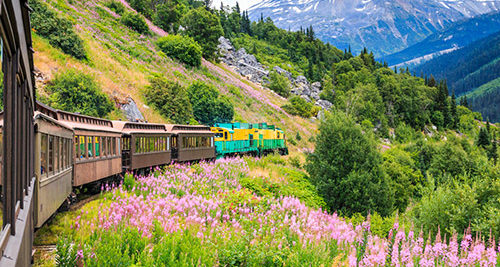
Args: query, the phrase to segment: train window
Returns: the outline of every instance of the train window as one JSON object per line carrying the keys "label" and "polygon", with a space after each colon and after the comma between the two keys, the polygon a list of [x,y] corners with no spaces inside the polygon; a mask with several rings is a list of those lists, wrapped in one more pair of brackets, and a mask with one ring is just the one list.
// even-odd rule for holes
{"label": "train window", "polygon": [[67,139],[65,138],[61,138],[61,144],[60,142],[61,152],[61,168],[62,170],[66,169],[67,165],[67,158],[66,160],[67,154]]}
{"label": "train window", "polygon": [[135,141],[136,145],[135,143],[135,151],[136,153],[140,153],[140,138],[136,138]]}
{"label": "train window", "polygon": [[111,141],[112,143],[112,154],[114,157],[117,153],[116,152],[116,139],[114,136]]}
{"label": "train window", "polygon": [[101,137],[94,137],[95,141],[95,156],[97,157],[101,156],[102,150],[101,146],[102,142]]}
{"label": "train window", "polygon": [[228,135],[226,131],[224,134],[225,137],[224,138],[226,141],[228,139]]}
{"label": "train window", "polygon": [[175,136],[170,140],[172,140],[171,144],[172,148],[177,148],[177,137]]}
{"label": "train window", "polygon": [[49,135],[48,138],[48,171],[49,173],[53,172],[54,162],[54,137]]}
{"label": "train window", "polygon": [[224,137],[223,133],[215,133],[215,137],[218,138],[223,138]]}
{"label": "train window", "polygon": [[112,139],[111,137],[107,137],[107,155],[110,156],[112,155],[111,138]]}
{"label": "train window", "polygon": [[79,136],[79,149],[80,153],[79,155],[79,159],[84,159],[86,154],[85,141],[85,137],[83,136]]}
{"label": "train window", "polygon": [[107,137],[102,137],[102,141],[101,146],[102,146],[102,150],[101,152],[103,157],[106,157],[108,154],[107,139]]}
{"label": "train window", "polygon": [[213,147],[214,145],[214,137],[211,137],[211,143],[210,147]]}
{"label": "train window", "polygon": [[59,171],[59,137],[54,137],[54,171],[57,172]]}
{"label": "train window", "polygon": [[88,158],[92,158],[94,157],[93,144],[93,138],[89,136],[87,138],[87,150],[88,148],[87,153],[88,151],[87,156]]}
{"label": "train window", "polygon": [[277,132],[277,139],[280,139],[280,132]]}
{"label": "train window", "polygon": [[47,135],[45,134],[41,134],[41,142],[40,149],[41,149],[40,153],[41,171],[41,175],[42,175],[46,174],[47,170]]}

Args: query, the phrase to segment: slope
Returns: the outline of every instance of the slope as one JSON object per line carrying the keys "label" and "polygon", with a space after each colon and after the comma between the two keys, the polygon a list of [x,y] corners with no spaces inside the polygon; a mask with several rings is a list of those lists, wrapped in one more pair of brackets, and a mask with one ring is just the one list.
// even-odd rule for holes
{"label": "slope", "polygon": [[500,13],[497,12],[480,16],[469,19],[453,24],[447,29],[437,32],[431,35],[424,40],[401,51],[381,58],[378,60],[385,61],[391,66],[408,65],[417,65],[422,63],[442,54],[448,53],[470,44],[475,41],[479,40],[497,32],[500,31]]}
{"label": "slope", "polygon": [[[221,93],[228,96],[235,107],[235,120],[246,122],[266,122],[275,124],[284,129],[289,136],[298,132],[304,137],[298,145],[302,147],[310,147],[309,138],[315,131],[316,125],[308,120],[286,114],[280,107],[286,103],[286,99],[282,98],[271,91],[254,84],[232,71],[226,65],[204,61],[201,68],[187,68],[167,57],[154,46],[155,41],[159,36],[167,34],[159,29],[150,27],[153,33],[149,35],[141,35],[131,30],[120,23],[118,15],[104,6],[104,1],[95,0],[91,1],[72,1],[50,0],[46,2],[61,15],[68,18],[72,21],[79,36],[84,40],[85,48],[89,55],[89,60],[85,61],[76,60],[49,45],[48,41],[38,36],[34,32],[35,65],[46,77],[52,78],[58,71],[71,68],[80,70],[93,75],[106,93],[115,100],[117,104],[123,102],[127,96],[133,98],[146,119],[151,122],[168,122],[158,112],[144,104],[143,90],[148,84],[148,77],[153,74],[160,74],[173,82],[178,82],[184,85],[188,85],[194,81],[201,80],[218,88]],[[47,94],[43,89],[44,84],[39,84],[39,94]],[[115,118],[122,115],[114,114]]]}
{"label": "slope", "polygon": [[448,54],[443,55],[413,69],[417,73],[423,72],[427,75],[433,74],[436,79],[447,79],[450,88],[450,92],[454,90],[456,94],[460,96],[471,93],[471,97],[475,99],[472,103],[472,108],[477,111],[481,111],[484,117],[488,117],[492,120],[498,121],[499,115],[495,108],[495,103],[491,97],[500,93],[500,87],[495,80],[499,78],[500,68],[500,33],[496,33],[473,43],[463,48]]}

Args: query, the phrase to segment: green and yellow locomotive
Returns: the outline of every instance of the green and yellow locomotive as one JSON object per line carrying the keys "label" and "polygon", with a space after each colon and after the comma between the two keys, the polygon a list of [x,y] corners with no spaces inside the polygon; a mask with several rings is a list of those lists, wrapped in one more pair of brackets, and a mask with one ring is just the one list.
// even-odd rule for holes
{"label": "green and yellow locomotive", "polygon": [[288,154],[288,150],[286,144],[286,140],[284,132],[280,129],[266,123],[260,123],[256,124],[248,123],[217,123],[210,129],[215,135],[215,144],[217,157],[219,158],[227,156],[248,154],[258,156],[276,152],[282,155]]}

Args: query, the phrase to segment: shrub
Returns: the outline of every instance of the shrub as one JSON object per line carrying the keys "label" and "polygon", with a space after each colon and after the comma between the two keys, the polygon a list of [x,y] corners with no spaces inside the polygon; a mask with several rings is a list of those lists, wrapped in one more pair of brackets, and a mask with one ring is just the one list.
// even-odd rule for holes
{"label": "shrub", "polygon": [[130,192],[133,188],[135,184],[135,179],[132,173],[126,173],[124,177],[123,186],[124,186],[126,190]]}
{"label": "shrub", "polygon": [[191,38],[177,35],[169,35],[158,39],[157,44],[162,51],[168,56],[176,59],[187,65],[197,67],[201,65],[202,50],[199,44]]}
{"label": "shrub", "polygon": [[87,54],[83,45],[83,41],[74,31],[72,23],[67,19],[58,15],[55,11],[51,10],[47,4],[39,0],[30,0],[30,7],[34,10],[31,14],[31,24],[36,33],[47,39],[51,45],[62,50],[66,54],[70,55],[78,59],[87,59]]}
{"label": "shrub", "polygon": [[210,125],[219,122],[231,122],[234,115],[234,108],[231,102],[225,96],[221,96],[216,88],[200,81],[197,81],[189,86],[188,91],[189,98],[192,104],[194,118],[201,123]]}
{"label": "shrub", "polygon": [[147,102],[159,111],[164,116],[174,123],[185,124],[189,123],[192,116],[192,107],[185,88],[178,83],[169,81],[162,77],[158,76],[153,76],[150,80],[150,85],[146,87],[144,94]]}
{"label": "shrub", "polygon": [[149,28],[143,16],[137,13],[132,12],[128,12],[122,16],[121,21],[124,25],[139,33],[144,34],[148,34],[149,32]]}
{"label": "shrub", "polygon": [[292,115],[295,115],[300,116],[305,118],[309,118],[313,116],[316,116],[321,108],[316,106],[311,103],[307,102],[306,100],[299,96],[294,96],[289,99],[289,102],[291,103],[283,105],[282,108],[288,113]]}
{"label": "shrub", "polygon": [[114,106],[111,100],[103,93],[101,88],[95,81],[93,77],[80,71],[72,70],[68,70],[58,74],[52,82],[46,88],[50,95],[48,99],[50,105],[55,108],[71,112],[77,112],[86,115],[98,117],[104,117],[114,109]]}
{"label": "shrub", "polygon": [[363,133],[361,126],[357,125],[351,118],[340,112],[327,115],[326,119],[319,125],[319,133],[315,140],[315,151],[307,156],[306,169],[311,176],[311,180],[325,200],[331,211],[339,211],[347,215],[359,212],[365,214],[369,211],[377,211],[384,217],[392,212],[393,202],[393,190],[387,176],[382,168],[382,158],[377,149],[373,133]]}
{"label": "shrub", "polygon": [[122,3],[115,0],[111,0],[111,1],[106,2],[103,4],[111,10],[120,15],[122,15],[125,11],[125,7]]}
{"label": "shrub", "polygon": [[268,87],[275,92],[280,95],[284,97],[288,97],[290,94],[290,83],[288,79],[284,76],[280,74],[273,70],[269,75],[269,83]]}

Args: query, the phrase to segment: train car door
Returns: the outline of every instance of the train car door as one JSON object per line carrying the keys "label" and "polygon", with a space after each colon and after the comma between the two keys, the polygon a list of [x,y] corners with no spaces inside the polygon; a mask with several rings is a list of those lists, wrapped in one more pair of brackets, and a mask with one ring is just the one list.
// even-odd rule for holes
{"label": "train car door", "polygon": [[254,142],[253,138],[253,134],[249,134],[249,143],[250,147],[253,147],[253,142],[254,144],[253,140]]}
{"label": "train car door", "polygon": [[177,147],[178,140],[178,136],[172,136],[171,139],[171,147],[172,155],[172,159],[177,159],[178,157],[178,145]]}

